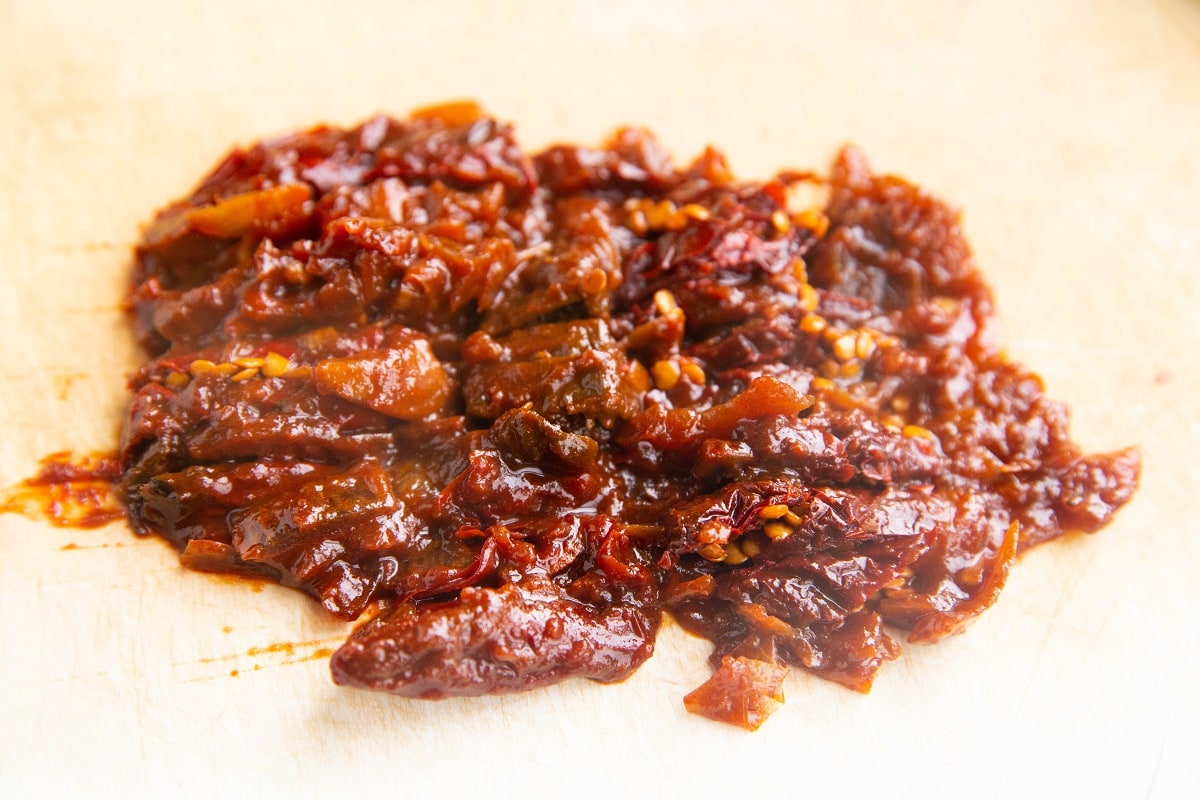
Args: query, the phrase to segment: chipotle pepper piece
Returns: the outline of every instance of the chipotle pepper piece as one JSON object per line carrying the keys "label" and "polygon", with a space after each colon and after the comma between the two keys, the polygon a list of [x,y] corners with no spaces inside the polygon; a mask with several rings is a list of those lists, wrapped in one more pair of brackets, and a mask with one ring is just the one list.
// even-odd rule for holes
{"label": "chipotle pepper piece", "polygon": [[314,367],[314,377],[319,391],[337,396],[395,418],[409,421],[421,419],[441,411],[450,399],[453,388],[450,377],[433,353],[428,340],[418,334],[402,331],[394,336],[386,349],[367,349],[348,356],[324,360]]}
{"label": "chipotle pepper piece", "polygon": [[[875,174],[855,149],[839,154],[827,179],[791,171],[762,182],[738,182],[715,149],[683,168],[645,130],[623,129],[601,148],[560,145],[530,157],[511,132],[472,103],[451,103],[400,120],[380,116],[351,128],[317,127],[235,150],[192,192],[149,224],[138,250],[129,300],[137,334],[153,358],[135,374],[121,448],[119,493],[137,530],[167,537],[190,568],[252,573],[301,588],[342,619],[373,613],[332,660],[337,683],[422,698],[517,691],[577,676],[619,681],[650,655],[663,610],[713,643],[714,677],[685,701],[696,712],[754,729],[778,706],[788,665],[865,692],[882,664],[900,654],[884,623],[911,629],[910,641],[929,642],[960,630],[994,601],[1019,553],[1071,530],[1095,531],[1132,497],[1141,467],[1136,449],[1089,457],[1070,441],[1066,408],[1048,398],[1035,374],[1004,358],[991,299],[951,206],[900,178]],[[816,181],[830,190],[821,208],[792,205],[789,185]]]}

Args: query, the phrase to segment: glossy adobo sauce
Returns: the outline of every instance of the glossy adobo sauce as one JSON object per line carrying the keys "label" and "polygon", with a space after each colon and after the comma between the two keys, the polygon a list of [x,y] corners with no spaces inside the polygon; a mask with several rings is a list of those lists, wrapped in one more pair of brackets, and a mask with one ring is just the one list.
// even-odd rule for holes
{"label": "glossy adobo sauce", "polygon": [[[138,336],[151,357],[135,376],[120,451],[120,492],[136,530],[170,539],[189,568],[264,575],[308,592],[341,619],[369,618],[331,658],[335,682],[426,698],[528,689],[574,676],[620,681],[650,656],[664,611],[714,644],[714,678],[687,698],[688,709],[753,728],[776,706],[786,665],[797,665],[862,692],[899,648],[884,626],[908,629],[910,641],[931,642],[956,631],[995,600],[1016,553],[1070,530],[1095,531],[1130,497],[1140,470],[1136,450],[1086,457],[1068,440],[1066,409],[1044,395],[1038,377],[1001,356],[990,295],[972,261],[953,210],[909,182],[873,174],[855,149],[840,153],[827,179],[793,172],[759,183],[737,181],[714,149],[680,169],[646,131],[621,130],[601,149],[562,145],[528,156],[503,125],[466,103],[344,129],[321,127],[235,150],[190,195],[159,213],[140,242],[129,300]],[[820,208],[797,203],[803,188],[827,193]]]}

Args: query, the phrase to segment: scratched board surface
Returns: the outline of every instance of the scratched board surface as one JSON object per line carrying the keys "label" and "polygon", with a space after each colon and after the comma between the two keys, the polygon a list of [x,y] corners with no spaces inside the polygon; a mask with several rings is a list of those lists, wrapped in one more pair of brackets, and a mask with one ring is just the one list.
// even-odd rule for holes
{"label": "scratched board surface", "polygon": [[348,782],[363,792],[434,798],[472,793],[549,795],[581,782],[584,796],[649,784],[660,797],[692,797],[789,785],[799,792],[923,796],[1187,796],[1200,778],[1192,722],[1200,708],[1196,514],[1200,324],[1200,5],[1193,0],[846,3],[525,2],[360,3],[302,8],[290,3],[117,4],[0,3],[0,324],[0,484],[19,481],[50,451],[110,449],[118,433],[125,375],[137,358],[120,306],[137,225],[196,181],[231,144],[323,120],[339,123],[467,95],[514,122],[527,149],[558,140],[596,142],[621,123],[653,128],[682,161],[711,141],[726,150],[739,175],[761,178],[782,167],[822,167],[847,139],[864,146],[878,168],[907,176],[966,208],[965,226],[998,300],[1012,356],[1033,366],[1074,410],[1074,436],[1090,452],[1141,444],[1145,462],[1142,491],[1107,531],[1038,549],[1017,566],[1001,601],[964,635],[930,648],[907,647],[865,697],[795,672],[784,685],[788,703],[754,735],[686,715],[680,697],[707,677],[707,645],[668,625],[654,658],[627,683],[606,687],[578,680],[532,694],[431,704],[333,688],[325,658],[347,631],[300,594],[277,587],[186,572],[161,542],[135,538],[119,525],[75,532],[9,514],[0,518],[0,796],[329,796]]}

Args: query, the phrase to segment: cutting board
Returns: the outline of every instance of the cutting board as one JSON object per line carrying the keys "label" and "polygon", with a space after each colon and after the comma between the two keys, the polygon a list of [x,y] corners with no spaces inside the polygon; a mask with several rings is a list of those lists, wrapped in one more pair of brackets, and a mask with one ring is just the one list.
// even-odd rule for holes
{"label": "cutting board", "polygon": [[823,167],[845,140],[861,144],[879,169],[908,176],[965,209],[965,227],[997,297],[1012,356],[1033,366],[1074,410],[1074,437],[1093,452],[1139,443],[1146,459],[1142,491],[1105,532],[1054,543],[1023,558],[998,604],[963,635],[932,647],[908,646],[865,697],[799,673],[786,680],[787,704],[753,735],[686,714],[680,697],[708,676],[706,644],[668,625],[653,659],[628,682],[609,687],[578,680],[526,695],[429,703],[334,688],[324,657],[346,632],[298,592],[182,571],[170,549],[121,527],[69,531],[8,514],[0,519],[0,797],[336,796],[346,787],[364,796],[434,797],[652,793],[663,798],[721,795],[1065,797],[1197,796],[1199,542],[1196,517],[1200,320],[1200,5],[1195,0],[848,3],[444,2],[50,4],[0,1],[0,421],[0,485],[20,480],[50,451],[111,449],[120,423],[124,377],[138,358],[119,306],[138,224],[194,183],[233,144],[321,121],[344,124],[445,99],[472,96],[515,124],[528,149],[559,140],[597,142],[622,123],[650,126],[682,161],[710,142],[724,148],[739,175],[761,178],[783,167]]}

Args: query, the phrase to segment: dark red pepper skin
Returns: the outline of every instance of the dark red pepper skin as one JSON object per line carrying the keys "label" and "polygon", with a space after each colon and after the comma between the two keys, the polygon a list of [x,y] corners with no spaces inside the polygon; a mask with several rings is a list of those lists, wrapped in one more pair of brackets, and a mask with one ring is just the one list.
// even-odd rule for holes
{"label": "dark red pepper skin", "polygon": [[859,152],[845,149],[824,181],[830,200],[821,210],[788,208],[789,173],[762,183],[736,183],[716,150],[679,169],[649,133],[625,129],[599,150],[561,145],[529,157],[506,126],[461,103],[401,120],[379,117],[352,129],[315,128],[234,151],[190,195],[159,213],[140,243],[128,301],[137,335],[151,357],[134,377],[121,445],[119,491],[137,530],[167,537],[190,567],[265,575],[306,591],[342,618],[371,617],[332,658],[337,683],[427,698],[523,690],[577,675],[607,682],[624,678],[650,655],[664,610],[713,643],[719,680],[688,698],[691,710],[755,728],[775,706],[782,665],[792,664],[865,692],[879,666],[900,651],[883,624],[912,629],[912,640],[932,641],[954,632],[994,601],[1016,553],[1070,530],[1096,531],[1133,495],[1141,463],[1136,450],[1086,457],[1068,439],[1066,409],[1044,396],[1038,377],[1001,355],[991,301],[951,208],[904,180],[872,174]]}

